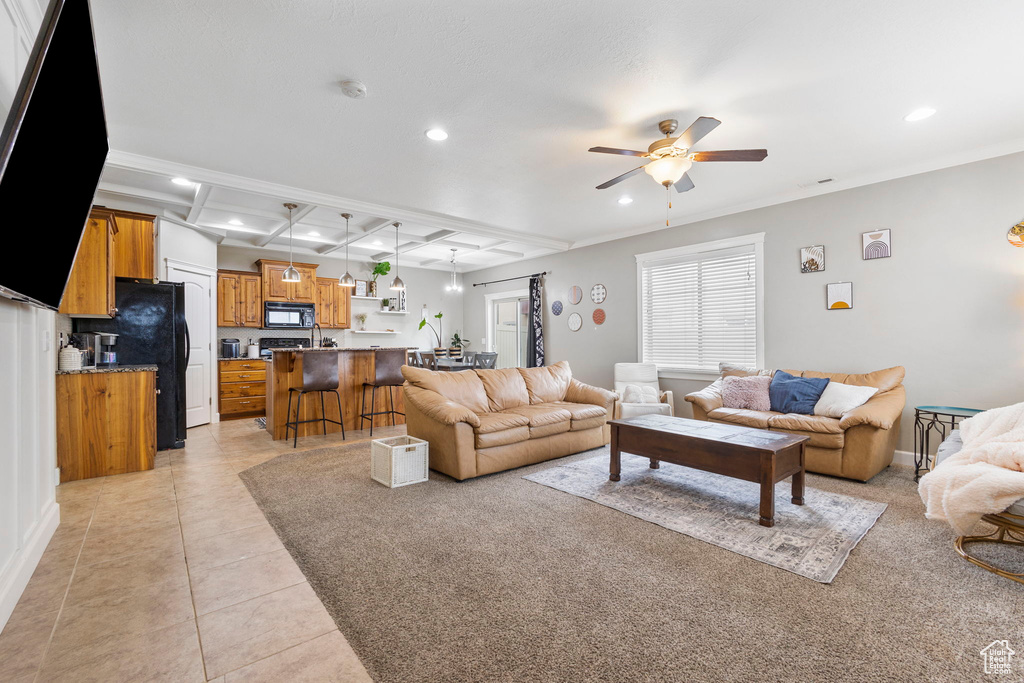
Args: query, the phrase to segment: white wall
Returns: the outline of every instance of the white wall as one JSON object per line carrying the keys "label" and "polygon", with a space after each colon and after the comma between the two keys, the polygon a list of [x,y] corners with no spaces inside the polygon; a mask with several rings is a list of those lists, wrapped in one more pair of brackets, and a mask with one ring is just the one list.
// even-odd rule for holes
{"label": "white wall", "polygon": [[[55,437],[55,313],[0,298],[0,465],[0,629],[7,622],[59,521],[59,509],[55,501],[56,442]],[[41,18],[38,5],[29,1],[0,0],[0,117],[5,119],[18,85]]]}
{"label": "white wall", "polygon": [[[466,275],[465,330],[475,342],[484,334],[484,294],[522,287],[525,280],[473,289],[470,284],[546,270],[545,314],[547,362],[568,359],[581,380],[611,387],[613,363],[637,360],[637,303],[635,254],[765,231],[765,360],[767,367],[861,373],[900,364],[906,368],[907,409],[904,413],[900,449],[912,450],[913,405],[933,404],[988,408],[1024,401],[1024,251],[1008,245],[1005,232],[1024,217],[1024,153],[1020,153],[635,236]],[[860,233],[882,228],[892,229],[892,258],[862,261]],[[853,281],[854,310],[829,312],[825,307],[826,282]],[[809,274],[799,273],[799,248],[824,243],[826,271]],[[591,321],[590,287],[598,282],[608,286],[607,323],[596,327]],[[555,318],[549,307],[555,298],[567,303],[567,289],[574,284],[584,288],[583,302]],[[700,388],[707,382],[662,380],[663,387],[675,390],[681,415],[689,412],[681,395]],[[585,318],[582,331],[570,332],[565,321],[574,310]]]}
{"label": "white wall", "polygon": [[217,242],[212,237],[164,219],[158,218],[156,222],[156,242],[157,276],[162,279],[168,279],[166,268],[167,259],[213,269],[217,269]]}

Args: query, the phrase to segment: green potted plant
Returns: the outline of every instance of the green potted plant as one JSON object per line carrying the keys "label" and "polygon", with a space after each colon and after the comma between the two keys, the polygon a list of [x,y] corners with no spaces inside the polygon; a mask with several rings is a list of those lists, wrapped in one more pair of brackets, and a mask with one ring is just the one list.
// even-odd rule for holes
{"label": "green potted plant", "polygon": [[419,324],[418,329],[422,330],[425,326],[430,328],[434,335],[437,341],[434,351],[436,357],[444,357],[448,350],[441,346],[442,342],[442,324],[443,312],[438,311],[433,317],[438,320],[438,327],[435,329],[433,325],[427,321],[426,317],[422,318]]}
{"label": "green potted plant", "polygon": [[457,330],[451,340],[449,351],[449,357],[456,358],[461,358],[463,353],[463,349],[469,345],[469,340],[462,338]]}
{"label": "green potted plant", "polygon": [[387,298],[383,298],[381,301],[381,309],[382,311],[386,311],[390,310],[390,303],[391,299]]}
{"label": "green potted plant", "polygon": [[365,324],[368,314],[366,313],[359,313],[354,316],[360,325],[360,330],[365,332]]}
{"label": "green potted plant", "polygon": [[390,271],[391,267],[389,261],[381,261],[375,265],[371,273],[371,279],[369,285],[369,297],[377,297],[377,287],[376,282],[378,277],[387,275]]}

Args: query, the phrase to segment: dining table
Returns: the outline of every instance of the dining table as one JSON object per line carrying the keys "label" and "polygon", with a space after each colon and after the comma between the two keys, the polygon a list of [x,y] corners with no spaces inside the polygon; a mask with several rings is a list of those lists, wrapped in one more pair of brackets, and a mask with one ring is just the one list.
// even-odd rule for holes
{"label": "dining table", "polygon": [[472,369],[475,364],[471,361],[463,359],[445,358],[437,358],[435,362],[437,371],[458,371]]}

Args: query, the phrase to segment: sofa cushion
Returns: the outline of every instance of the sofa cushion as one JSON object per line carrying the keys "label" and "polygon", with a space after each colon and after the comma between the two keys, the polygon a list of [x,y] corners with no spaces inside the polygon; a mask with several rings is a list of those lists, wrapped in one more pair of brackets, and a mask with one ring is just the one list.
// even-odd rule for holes
{"label": "sofa cushion", "polygon": [[589,429],[602,427],[607,423],[607,419],[604,415],[600,417],[582,419],[573,419],[571,422],[571,431],[583,431]]}
{"label": "sofa cushion", "polygon": [[727,408],[721,407],[708,412],[708,417],[713,420],[750,427],[764,429],[768,429],[768,422],[771,417],[781,414],[776,412],[755,411],[744,409],[739,409]]}
{"label": "sofa cushion", "polygon": [[566,422],[566,431],[568,431],[571,414],[566,408],[551,404],[536,404],[534,405],[525,405],[509,408],[501,412],[514,414],[526,417],[531,428],[542,427]]}
{"label": "sofa cushion", "polygon": [[608,418],[607,410],[602,406],[590,404],[560,401],[549,404],[567,410],[571,416],[571,431],[580,431],[591,428],[603,426]]}
{"label": "sofa cushion", "polygon": [[571,421],[565,421],[536,427],[530,427],[529,431],[530,435],[530,439],[534,439],[546,437],[567,432],[571,430]]}
{"label": "sofa cushion", "polygon": [[567,390],[572,376],[571,370],[567,361],[561,361],[553,365],[541,367],[527,368],[517,368],[526,384],[531,404],[547,403],[564,399]]}
{"label": "sofa cushion", "polygon": [[529,427],[524,425],[502,430],[487,433],[475,432],[475,448],[480,449],[506,445],[527,441],[531,436]]}
{"label": "sofa cushion", "polygon": [[830,434],[842,434],[844,431],[837,419],[825,416],[796,414],[774,414],[768,421],[768,426],[773,429],[797,430]]}
{"label": "sofa cushion", "polygon": [[769,390],[771,411],[786,413],[795,413],[811,415],[816,404],[829,381],[825,378],[806,378],[796,377],[780,369],[774,374]]}
{"label": "sofa cushion", "polygon": [[754,376],[742,377],[729,375],[723,378],[723,387],[722,391],[724,408],[739,408],[757,411],[770,411],[771,407],[769,395],[769,386],[772,380],[767,376]]}
{"label": "sofa cushion", "polygon": [[660,402],[659,393],[654,387],[631,384],[626,384],[622,390],[621,397],[622,403],[633,404],[643,404],[647,403],[654,404]]}
{"label": "sofa cushion", "polygon": [[807,436],[809,440],[806,445],[812,447],[827,449],[842,449],[845,441],[845,432],[829,433],[771,427],[771,431],[783,432],[800,436]]}
{"label": "sofa cushion", "polygon": [[770,377],[774,374],[775,370],[752,368],[735,364],[720,362],[719,367],[721,377],[734,376],[738,377],[755,376],[766,376]]}
{"label": "sofa cushion", "polygon": [[516,368],[500,369],[476,370],[475,373],[481,381],[485,391],[490,411],[501,411],[506,409],[531,404],[525,381]]}
{"label": "sofa cushion", "polygon": [[529,420],[526,416],[510,413],[501,413],[487,412],[485,413],[477,413],[481,424],[473,429],[477,433],[491,433],[515,428],[516,427],[529,427]]}
{"label": "sofa cushion", "polygon": [[483,383],[474,371],[451,372],[438,372],[406,365],[401,368],[403,376],[410,385],[436,392],[445,398],[466,407],[470,410],[477,413],[490,411],[488,397]]}
{"label": "sofa cushion", "polygon": [[894,366],[894,367],[863,374],[850,374],[845,378],[844,383],[863,386],[871,386],[877,388],[879,394],[889,391],[903,383],[905,375],[905,369],[901,366]]}

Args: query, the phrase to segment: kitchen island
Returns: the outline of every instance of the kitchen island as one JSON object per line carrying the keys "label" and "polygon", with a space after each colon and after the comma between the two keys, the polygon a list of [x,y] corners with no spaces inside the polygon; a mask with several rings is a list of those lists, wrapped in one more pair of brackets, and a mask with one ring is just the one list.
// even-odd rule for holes
{"label": "kitchen island", "polygon": [[[286,425],[290,388],[302,386],[302,358],[306,353],[339,352],[339,392],[341,397],[343,420],[346,430],[369,428],[369,420],[361,421],[359,417],[361,411],[363,382],[373,382],[375,375],[375,352],[379,350],[415,348],[402,346],[395,347],[296,348],[270,349],[273,358],[267,365],[266,429],[273,440],[286,439]],[[321,418],[321,402],[319,394],[314,393],[303,396],[300,421]],[[337,399],[331,394],[323,394],[327,420],[338,420]],[[298,433],[300,437],[323,433],[323,423],[311,423],[299,425]],[[369,412],[379,412],[389,408],[388,390],[378,390],[374,410]],[[403,392],[397,386],[393,391],[395,410],[404,413]],[[390,425],[389,415],[379,415],[374,418],[374,427]],[[328,422],[327,433],[340,432],[342,427]],[[395,416],[396,424],[405,422],[403,417]],[[293,418],[298,396],[293,396]],[[365,393],[369,402],[370,390]],[[288,436],[295,436],[292,430]]]}

